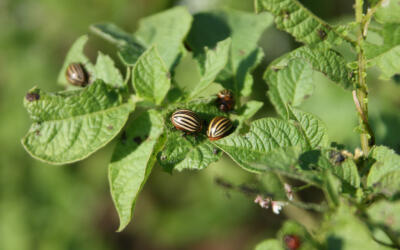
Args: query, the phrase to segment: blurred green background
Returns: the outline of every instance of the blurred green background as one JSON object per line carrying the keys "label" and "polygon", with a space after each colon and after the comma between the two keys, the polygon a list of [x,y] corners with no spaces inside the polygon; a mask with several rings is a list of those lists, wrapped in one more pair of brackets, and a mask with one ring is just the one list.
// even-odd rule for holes
{"label": "blurred green background", "polygon": [[[228,191],[215,184],[215,178],[221,176],[234,183],[239,184],[250,182],[252,177],[226,158],[201,172],[188,172],[169,174],[156,167],[138,200],[133,222],[123,233],[114,233],[119,222],[108,190],[107,167],[114,145],[109,145],[84,161],[66,166],[49,166],[33,159],[21,148],[20,139],[30,126],[30,120],[22,105],[24,94],[35,85],[50,91],[59,90],[56,78],[67,50],[77,37],[87,32],[90,24],[103,21],[111,21],[129,31],[134,31],[140,18],[177,5],[186,5],[192,13],[224,6],[252,12],[253,1],[233,0],[90,0],[86,1],[78,0],[59,1],[51,0],[0,0],[0,145],[0,250],[117,249],[219,249],[250,249],[258,242],[269,237],[274,237],[283,220],[288,217],[302,221],[311,227],[313,222],[303,212],[289,207],[279,217],[255,205],[250,197]],[[304,103],[303,108],[320,116],[329,127],[329,136],[352,151],[359,145],[358,134],[354,131],[357,121],[351,95],[332,84],[321,75],[314,74],[315,94]],[[399,128],[400,86],[393,81],[378,80],[378,72],[372,70],[368,77],[370,88],[370,114],[378,144],[386,144],[400,151]],[[264,34],[260,42],[265,51],[266,59],[254,73],[256,78],[254,99],[265,101],[265,107],[256,117],[275,116],[274,112],[265,96],[267,88],[260,78],[268,63],[280,55],[299,46],[287,35],[270,27]],[[347,0],[301,1],[317,14],[333,23],[339,23],[349,19],[352,12],[352,2]],[[92,36],[87,53],[93,58],[98,48],[115,57],[112,47]],[[177,68],[182,79],[190,79],[191,64],[187,63]],[[312,190],[303,194],[303,198],[319,196]]]}

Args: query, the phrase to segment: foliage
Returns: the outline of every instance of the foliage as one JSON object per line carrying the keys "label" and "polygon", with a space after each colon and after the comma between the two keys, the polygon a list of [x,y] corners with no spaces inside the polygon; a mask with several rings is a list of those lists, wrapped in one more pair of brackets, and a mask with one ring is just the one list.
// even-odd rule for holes
{"label": "foliage", "polygon": [[[123,230],[132,219],[137,198],[156,164],[168,172],[187,170],[202,170],[220,159],[224,153],[244,170],[260,177],[254,182],[263,188],[252,190],[251,195],[263,195],[271,192],[270,197],[282,199],[282,206],[289,204],[326,213],[318,231],[312,233],[296,222],[287,221],[277,235],[276,241],[269,239],[259,244],[255,249],[285,249],[287,235],[300,238],[301,249],[354,249],[361,246],[366,249],[385,249],[389,246],[400,247],[397,218],[387,224],[387,218],[396,215],[400,170],[400,156],[387,147],[374,145],[374,135],[368,123],[368,91],[365,78],[366,68],[375,65],[380,68],[384,77],[391,77],[398,72],[400,30],[396,25],[398,17],[387,8],[385,1],[376,2],[363,16],[363,1],[356,0],[356,21],[360,27],[357,33],[357,40],[353,39],[351,25],[333,26],[317,17],[296,0],[255,0],[257,14],[227,9],[201,13],[192,16],[184,7],[177,7],[143,19],[135,33],[131,34],[110,23],[103,23],[90,26],[93,33],[114,45],[125,68],[124,78],[111,58],[99,51],[95,66],[83,52],[88,36],[82,36],[70,47],[57,81],[68,90],[52,93],[47,93],[35,87],[26,94],[24,104],[33,122],[22,143],[25,148],[34,158],[53,164],[71,163],[84,159],[104,146],[114,138],[118,138],[109,167],[109,178],[111,193],[120,221],[119,231]],[[352,91],[359,118],[362,149],[353,154],[340,148],[328,137],[326,125],[315,115],[301,110],[300,106],[314,91],[315,85],[312,80],[313,73],[320,73],[346,91]],[[272,61],[265,71],[263,77],[268,86],[268,96],[279,117],[265,117],[251,121],[253,117],[262,106],[262,102],[250,100],[254,81],[252,72],[261,63],[264,53],[257,43],[265,29],[272,24],[273,19],[277,28],[290,33],[302,46]],[[196,134],[185,134],[175,129],[169,118],[176,109],[189,109],[197,113],[203,122],[202,131]],[[302,185],[297,190],[312,186],[322,191],[325,199],[319,204],[299,201],[284,197],[282,189],[290,179],[298,179]],[[192,54],[198,67],[199,78],[193,88],[183,88],[177,83],[176,70],[183,57]],[[211,141],[206,136],[207,125],[214,116],[229,116],[235,126],[232,132],[222,139]],[[90,77],[89,85],[83,88],[71,87],[65,77],[65,71],[70,63],[82,63]],[[218,109],[215,95],[208,90],[213,87],[232,90],[236,104],[233,112],[225,113]],[[383,37],[383,45],[375,44],[368,39],[368,26],[373,16],[380,23],[375,33]],[[344,45],[352,48],[357,61],[352,61],[341,54],[339,48]],[[386,244],[371,233],[380,229],[386,237]],[[391,208],[384,212],[382,203]]]}

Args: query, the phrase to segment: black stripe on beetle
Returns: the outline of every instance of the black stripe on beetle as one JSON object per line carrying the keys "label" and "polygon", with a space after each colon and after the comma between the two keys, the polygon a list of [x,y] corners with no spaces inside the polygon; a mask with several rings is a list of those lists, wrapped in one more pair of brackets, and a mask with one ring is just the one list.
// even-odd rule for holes
{"label": "black stripe on beetle", "polygon": [[193,133],[200,132],[202,128],[202,123],[200,119],[197,115],[197,114],[190,110],[182,109],[183,110],[178,110],[173,113],[171,117],[171,121],[173,125],[174,125],[176,129],[181,130],[187,133]]}
{"label": "black stripe on beetle", "polygon": [[208,126],[207,135],[210,140],[218,140],[229,134],[230,131],[233,125],[231,121],[227,118],[222,116],[218,116],[214,118],[213,119]]}
{"label": "black stripe on beetle", "polygon": [[83,65],[79,63],[71,63],[67,68],[66,73],[66,77],[67,81],[73,85],[78,86],[82,86],[82,87],[88,84],[88,74],[85,69]]}

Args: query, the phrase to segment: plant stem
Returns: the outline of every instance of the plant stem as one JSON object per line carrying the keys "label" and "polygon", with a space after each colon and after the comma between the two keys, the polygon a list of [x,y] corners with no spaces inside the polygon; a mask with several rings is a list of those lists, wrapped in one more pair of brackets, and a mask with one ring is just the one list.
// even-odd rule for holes
{"label": "plant stem", "polygon": [[363,12],[364,0],[356,0],[355,7],[355,11],[356,21],[359,25],[359,28],[357,36],[358,70],[357,74],[356,93],[356,98],[354,98],[355,103],[359,114],[359,120],[360,124],[363,129],[360,136],[362,150],[366,156],[369,152],[370,148],[374,143],[374,136],[368,122],[368,87],[366,81],[366,60],[364,52],[362,45],[364,41],[367,28],[373,13],[369,13],[365,18]]}
{"label": "plant stem", "polygon": [[306,185],[296,187],[292,187],[293,192],[298,192],[302,190],[306,189],[310,187],[314,187],[313,186],[312,184],[304,184]]}
{"label": "plant stem", "polygon": [[129,79],[130,81],[131,72],[132,70],[130,66],[128,66],[127,69],[124,82],[124,85],[128,85]]}
{"label": "plant stem", "polygon": [[299,201],[288,201],[288,203],[293,205],[299,208],[301,208],[307,210],[313,210],[317,212],[323,213],[328,211],[329,209],[325,204],[321,205],[322,204],[308,203],[307,203]]}

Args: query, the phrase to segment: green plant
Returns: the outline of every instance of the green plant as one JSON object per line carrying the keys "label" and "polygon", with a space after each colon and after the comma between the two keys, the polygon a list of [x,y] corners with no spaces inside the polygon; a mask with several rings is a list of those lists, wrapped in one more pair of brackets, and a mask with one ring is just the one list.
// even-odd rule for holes
{"label": "green plant", "polygon": [[[119,231],[123,230],[131,220],[136,199],[156,162],[167,171],[191,169],[200,171],[221,158],[223,152],[241,167],[257,176],[254,189],[249,190],[263,208],[272,205],[276,210],[288,203],[325,214],[324,221],[317,232],[310,232],[295,222],[287,221],[278,234],[278,240],[268,240],[260,244],[257,249],[283,249],[286,235],[295,235],[300,238],[301,249],[384,249],[390,247],[400,247],[400,231],[397,214],[400,165],[400,156],[387,147],[374,145],[374,135],[368,120],[368,88],[366,80],[366,69],[374,65],[380,67],[383,77],[390,77],[399,72],[400,18],[397,11],[400,1],[371,1],[367,13],[363,12],[366,5],[362,0],[355,0],[356,21],[344,25],[332,26],[317,17],[295,0],[255,0],[256,14],[227,10],[216,11],[197,14],[193,17],[182,7],[177,7],[142,20],[137,31],[132,35],[109,23],[97,24],[91,27],[92,32],[115,45],[126,70],[124,78],[110,57],[99,52],[95,66],[82,52],[89,37],[83,35],[71,47],[57,81],[70,90],[54,93],[47,93],[37,88],[30,89],[23,102],[34,122],[22,142],[26,150],[35,158],[53,164],[65,164],[84,159],[120,134],[109,167],[109,178],[113,200],[120,219]],[[314,115],[297,108],[313,91],[312,72],[320,72],[343,88],[353,92],[355,106],[360,119],[359,131],[362,149],[353,154],[343,150],[329,139],[324,123]],[[268,97],[281,118],[264,118],[248,123],[264,103],[248,99],[252,91],[253,78],[251,73],[263,58],[263,51],[256,45],[262,33],[274,21],[278,28],[290,33],[296,40],[304,45],[274,60],[265,71],[264,78],[269,88]],[[169,117],[176,109],[189,109],[195,111],[203,121],[209,122],[216,116],[229,116],[234,123],[233,134],[211,142],[204,133],[184,136],[173,127]],[[198,63],[199,77],[192,87],[183,88],[176,80],[174,71],[179,61],[190,52]],[[90,76],[91,83],[83,89],[69,85],[64,73],[71,63],[82,63]],[[318,204],[302,202],[291,198],[292,193],[312,186],[323,191],[326,200]],[[217,108],[215,95],[221,87],[233,91],[235,102],[235,112],[227,114]],[[383,45],[378,45],[368,39],[371,32],[383,38]],[[301,186],[291,187],[286,184],[291,178],[301,181]],[[378,22],[374,28],[369,28],[372,17]],[[344,51],[352,55],[346,58],[337,51]]]}

